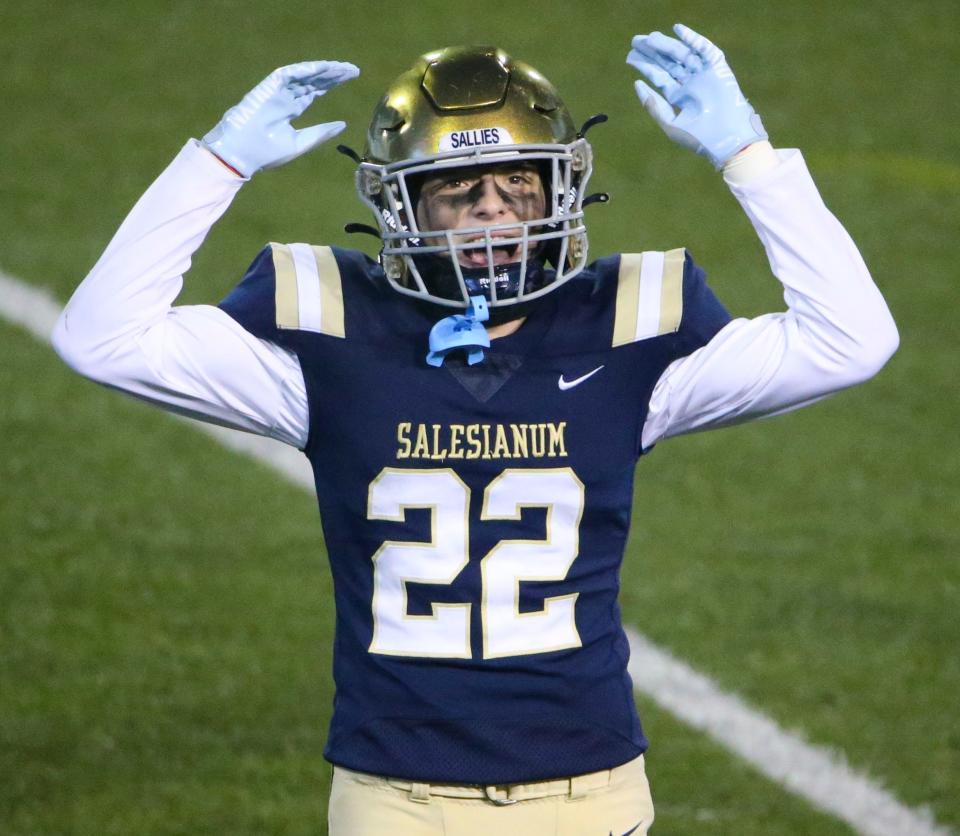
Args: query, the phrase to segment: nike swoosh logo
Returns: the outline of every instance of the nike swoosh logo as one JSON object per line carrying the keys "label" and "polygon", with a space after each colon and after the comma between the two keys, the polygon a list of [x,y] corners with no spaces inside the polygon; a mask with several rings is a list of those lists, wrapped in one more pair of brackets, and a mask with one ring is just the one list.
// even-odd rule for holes
{"label": "nike swoosh logo", "polygon": [[558,386],[561,391],[566,391],[578,385],[591,377],[604,368],[604,364],[574,380],[569,381],[565,380],[563,375],[561,374],[558,382]]}
{"label": "nike swoosh logo", "polygon": [[[629,836],[635,832],[640,826],[642,822],[638,822],[634,827],[624,833],[623,836]],[[612,831],[611,831],[609,836],[613,836]]]}

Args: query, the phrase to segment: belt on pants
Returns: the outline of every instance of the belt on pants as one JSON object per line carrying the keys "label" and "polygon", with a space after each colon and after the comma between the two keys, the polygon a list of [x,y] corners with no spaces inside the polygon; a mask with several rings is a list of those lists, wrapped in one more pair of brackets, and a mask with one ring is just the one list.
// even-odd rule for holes
{"label": "belt on pants", "polygon": [[607,787],[610,783],[613,770],[605,770],[567,778],[546,781],[496,785],[454,784],[435,784],[394,779],[345,770],[357,780],[374,785],[387,785],[407,793],[411,801],[428,804],[431,796],[465,799],[485,799],[496,805],[509,805],[520,801],[555,796],[567,796],[572,799],[583,797],[591,792]]}

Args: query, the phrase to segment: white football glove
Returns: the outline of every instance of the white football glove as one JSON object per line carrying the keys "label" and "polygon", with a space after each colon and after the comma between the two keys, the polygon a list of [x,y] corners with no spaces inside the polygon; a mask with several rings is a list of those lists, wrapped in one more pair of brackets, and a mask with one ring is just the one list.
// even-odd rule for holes
{"label": "white football glove", "polygon": [[243,176],[249,177],[260,170],[280,166],[311,150],[323,142],[339,134],[346,126],[342,121],[327,122],[298,130],[292,127],[291,121],[300,116],[313,101],[330,89],[358,75],[360,70],[350,62],[308,61],[277,68],[242,99],[240,103],[228,110],[222,119],[202,140],[204,146]]}
{"label": "white football glove", "polygon": [[675,24],[674,31],[680,40],[655,32],[634,37],[626,62],[645,75],[664,95],[658,93],[640,79],[634,83],[637,94],[646,109],[671,140],[706,157],[720,170],[738,151],[751,144],[768,138],[759,117],[742,93],[722,51],[708,40],[682,24]]}

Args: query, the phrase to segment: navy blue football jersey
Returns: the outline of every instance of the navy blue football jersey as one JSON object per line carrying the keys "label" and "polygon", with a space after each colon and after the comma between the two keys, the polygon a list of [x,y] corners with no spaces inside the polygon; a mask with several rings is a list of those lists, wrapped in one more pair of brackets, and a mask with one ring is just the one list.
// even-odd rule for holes
{"label": "navy blue football jersey", "polygon": [[515,334],[495,340],[482,363],[472,366],[452,354],[439,369],[426,364],[427,335],[439,315],[389,288],[377,263],[360,252],[337,248],[274,244],[264,249],[221,308],[249,331],[297,353],[306,383],[311,421],[305,453],[312,464],[336,598],[335,707],[325,755],[334,763],[358,771],[428,782],[502,784],[582,774],[626,763],[647,748],[626,669],[629,651],[618,608],[618,576],[630,522],[634,474],[650,392],[669,363],[698,349],[730,320],[685,250],[604,257],[544,299]]}

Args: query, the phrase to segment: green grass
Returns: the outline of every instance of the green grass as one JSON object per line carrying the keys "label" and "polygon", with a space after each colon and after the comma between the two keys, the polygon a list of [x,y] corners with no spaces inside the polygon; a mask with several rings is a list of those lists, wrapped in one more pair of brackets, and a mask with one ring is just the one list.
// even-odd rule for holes
{"label": "green grass", "polygon": [[815,812],[803,801],[787,794],[779,786],[759,777],[750,767],[734,758],[717,745],[692,732],[672,717],[644,699],[639,704],[647,733],[657,742],[645,757],[655,805],[655,833],[674,834],[729,834],[752,833],[768,836],[794,836],[801,833],[822,836],[849,836],[853,831],[842,823],[824,814]]}
{"label": "green grass", "polygon": [[[593,251],[689,246],[732,311],[749,316],[783,304],[751,229],[707,164],[670,146],[637,105],[623,60],[630,34],[684,20],[719,41],[776,143],[802,147],[826,200],[857,240],[901,327],[902,349],[875,382],[808,411],[766,423],[664,443],[639,469],[634,530],[622,585],[625,620],[809,740],[834,747],[909,804],[929,805],[942,823],[960,828],[959,660],[960,451],[952,439],[956,424],[955,227],[960,208],[960,111],[951,87],[959,56],[954,2],[811,2],[750,8],[735,3],[559,3],[546,23],[541,5],[493,2],[472,15],[464,4],[352,5],[142,2],[34,3],[2,11],[4,129],[0,134],[0,268],[67,296],[93,263],[129,207],[187,138],[203,134],[225,109],[274,66],[312,56],[354,60],[364,75],[319,103],[320,114],[350,122],[343,141],[361,147],[365,121],[387,81],[418,53],[445,43],[496,42],[541,68],[562,90],[577,119],[605,110],[612,121],[594,130],[596,188],[612,192],[611,204],[590,210]],[[0,325],[0,533],[0,831],[7,833],[307,833],[322,829],[329,772],[321,753],[330,704],[331,591],[313,499],[275,475],[222,449],[187,426],[73,377],[51,352],[14,328]],[[659,710],[641,705],[653,742],[649,761],[661,833],[848,833]],[[342,234],[343,222],[368,219],[352,192],[350,161],[327,148],[248,185],[195,260],[183,301],[216,301],[267,239],[367,246]]]}
{"label": "green grass", "polygon": [[[4,412],[2,432],[12,454],[3,464],[4,503],[1,518],[6,541],[0,579],[3,588],[0,723],[0,830],[19,833],[314,832],[324,806],[317,788],[328,780],[322,750],[332,697],[328,673],[331,662],[332,593],[310,496],[249,462],[226,455],[207,438],[174,421],[68,376],[45,348],[6,328],[2,335],[16,362],[4,364],[0,377],[5,390],[23,391],[12,409]],[[28,387],[25,380],[39,367],[47,372]]]}

